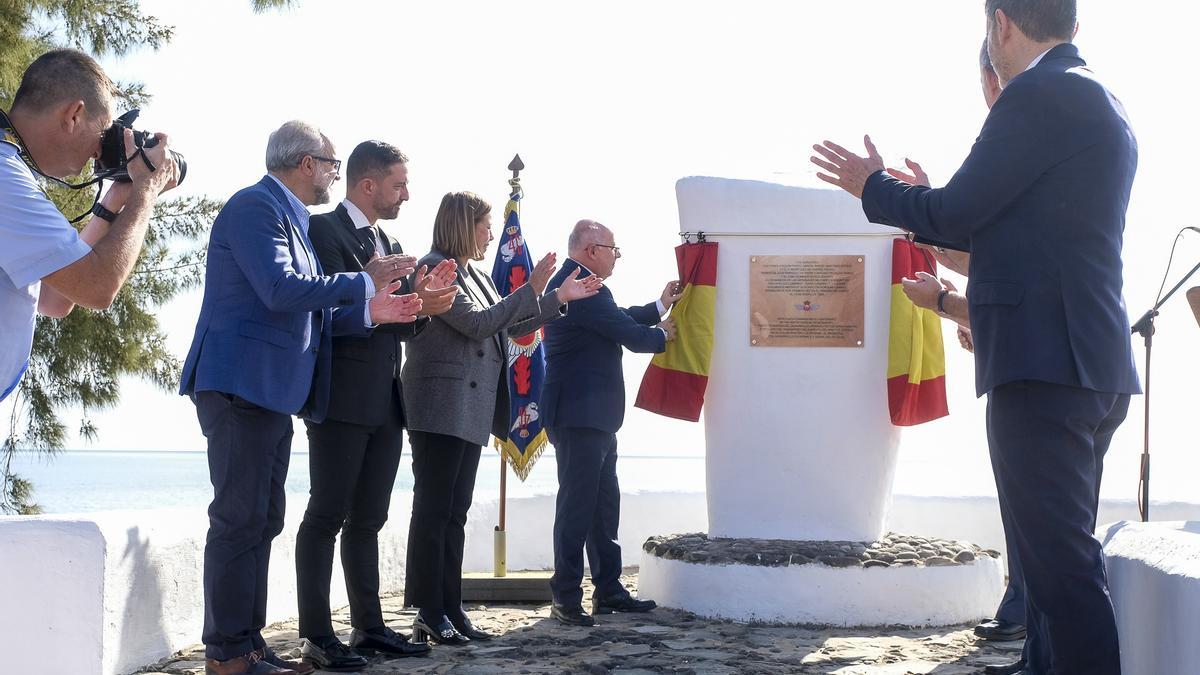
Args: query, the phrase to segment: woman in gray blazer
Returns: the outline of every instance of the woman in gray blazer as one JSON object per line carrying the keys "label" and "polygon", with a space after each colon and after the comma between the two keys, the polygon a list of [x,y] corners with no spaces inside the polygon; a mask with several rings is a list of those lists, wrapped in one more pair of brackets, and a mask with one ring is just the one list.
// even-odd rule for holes
{"label": "woman in gray blazer", "polygon": [[429,639],[439,644],[459,644],[492,637],[474,627],[461,607],[461,577],[466,518],[472,499],[481,448],[493,433],[503,437],[508,428],[507,335],[524,336],[565,313],[567,302],[596,294],[602,281],[593,275],[581,280],[574,274],[555,293],[542,294],[555,269],[555,253],[547,254],[535,267],[527,284],[501,299],[489,275],[474,268],[469,262],[482,260],[492,238],[490,205],[469,191],[445,194],[434,222],[433,250],[418,263],[432,269],[445,258],[457,261],[459,291],[449,311],[435,317],[408,345],[401,376],[406,420],[410,435],[415,486],[406,565],[405,605],[421,608],[413,626],[413,641]]}

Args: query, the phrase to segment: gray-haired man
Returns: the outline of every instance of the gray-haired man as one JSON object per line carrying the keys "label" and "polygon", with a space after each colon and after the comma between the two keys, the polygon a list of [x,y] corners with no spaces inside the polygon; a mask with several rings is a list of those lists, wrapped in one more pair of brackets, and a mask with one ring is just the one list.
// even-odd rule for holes
{"label": "gray-haired man", "polygon": [[206,675],[294,675],[314,670],[307,664],[284,662],[267,649],[260,632],[266,622],[267,574],[272,540],[283,528],[285,482],[292,440],[292,414],[320,422],[328,409],[332,335],[367,334],[375,324],[413,322],[422,302],[414,295],[391,295],[400,285],[396,280],[414,271],[411,256],[378,256],[360,272],[324,276],[308,236],[308,206],[326,202],[340,167],[331,142],[315,126],[302,122],[288,122],[270,136],[267,149],[267,177],[232,196],[215,220],[209,242],[203,304],[181,379],[181,392],[194,400],[200,425],[208,441],[208,458],[214,497],[208,511],[210,523],[204,557]]}

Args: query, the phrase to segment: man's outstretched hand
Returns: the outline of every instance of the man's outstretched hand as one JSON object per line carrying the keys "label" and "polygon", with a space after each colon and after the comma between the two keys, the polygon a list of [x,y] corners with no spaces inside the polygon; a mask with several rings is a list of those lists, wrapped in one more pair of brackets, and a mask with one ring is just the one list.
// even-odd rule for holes
{"label": "man's outstretched hand", "polygon": [[861,200],[866,181],[872,174],[886,168],[880,155],[869,136],[864,136],[864,144],[868,153],[867,157],[861,157],[828,140],[812,147],[821,157],[813,156],[809,158],[812,163],[825,170],[816,174],[821,180],[840,187]]}
{"label": "man's outstretched hand", "polygon": [[422,302],[416,293],[401,295],[392,295],[401,285],[399,281],[395,281],[379,289],[376,294],[369,302],[371,320],[376,324],[395,323],[410,323],[416,320],[417,314],[421,311]]}
{"label": "man's outstretched hand", "polygon": [[915,185],[927,187],[931,187],[930,179],[919,163],[907,158],[906,157],[905,162],[911,173],[907,173],[902,170],[894,168],[888,168],[887,171],[891,176],[899,180]]}

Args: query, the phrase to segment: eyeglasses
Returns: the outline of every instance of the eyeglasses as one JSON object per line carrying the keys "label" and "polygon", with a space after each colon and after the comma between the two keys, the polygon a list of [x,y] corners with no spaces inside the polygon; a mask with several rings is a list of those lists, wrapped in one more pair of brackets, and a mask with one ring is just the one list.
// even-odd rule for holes
{"label": "eyeglasses", "polygon": [[614,256],[620,256],[620,248],[616,246],[600,244],[593,244],[593,246],[597,246],[607,248],[612,250]]}
{"label": "eyeglasses", "polygon": [[337,159],[313,155],[310,155],[313,159],[330,163],[332,165],[334,173],[340,174],[341,164],[342,166],[342,161]]}

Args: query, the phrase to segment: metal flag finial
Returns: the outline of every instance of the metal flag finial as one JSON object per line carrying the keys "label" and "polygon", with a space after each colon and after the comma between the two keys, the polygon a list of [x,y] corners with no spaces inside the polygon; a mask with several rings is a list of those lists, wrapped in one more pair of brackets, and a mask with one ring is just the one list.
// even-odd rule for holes
{"label": "metal flag finial", "polygon": [[507,168],[513,172],[513,178],[515,179],[519,178],[519,172],[525,168],[525,166],[520,157],[517,153],[509,164]]}

